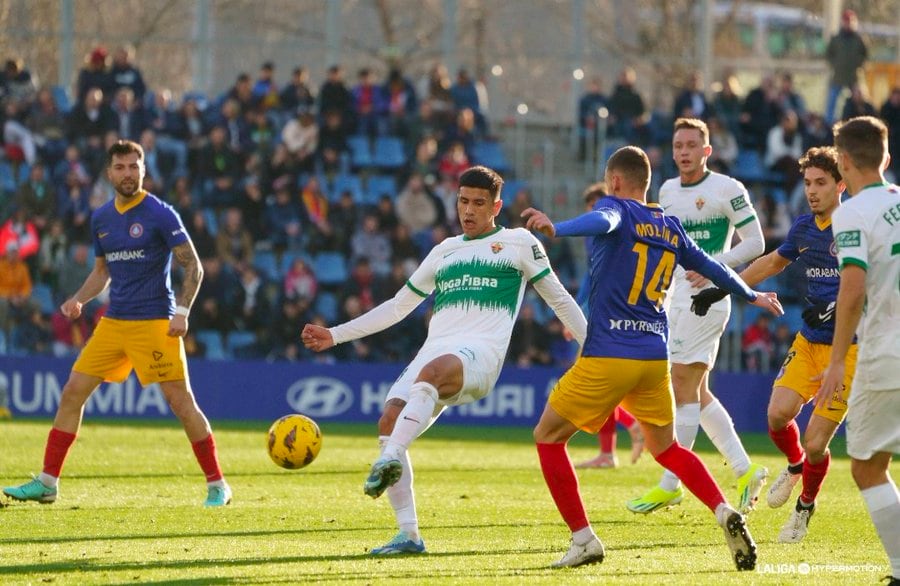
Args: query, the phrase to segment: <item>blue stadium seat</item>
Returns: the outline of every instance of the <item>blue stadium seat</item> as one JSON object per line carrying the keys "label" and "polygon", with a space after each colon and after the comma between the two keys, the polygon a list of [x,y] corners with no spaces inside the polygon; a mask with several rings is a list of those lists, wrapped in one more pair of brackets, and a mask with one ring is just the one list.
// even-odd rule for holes
{"label": "blue stadium seat", "polygon": [[493,169],[498,172],[502,173],[510,169],[510,165],[499,143],[494,141],[479,141],[472,146],[471,155],[474,163],[486,166]]}
{"label": "blue stadium seat", "polygon": [[17,190],[17,181],[11,164],[5,161],[0,161],[0,189],[11,194]]}
{"label": "blue stadium seat", "polygon": [[203,212],[206,222],[208,231],[212,236],[216,236],[218,231],[218,218],[216,212],[213,208],[204,208]]}
{"label": "blue stadium seat", "polygon": [[6,334],[4,330],[0,328],[0,356],[7,355],[8,351]]}
{"label": "blue stadium seat", "polygon": [[226,354],[221,335],[217,330],[199,330],[194,334],[198,343],[202,343],[205,347],[205,357],[210,360],[225,360],[229,357]]}
{"label": "blue stadium seat", "polygon": [[373,158],[369,140],[366,136],[355,135],[348,138],[348,144],[351,155],[351,165],[355,168],[368,167],[373,164]]}
{"label": "blue stadium seat", "polygon": [[234,356],[255,346],[257,342],[257,337],[254,332],[246,331],[231,331],[226,335],[225,346],[226,350],[233,356]]}
{"label": "blue stadium seat", "polygon": [[750,149],[744,149],[739,152],[732,169],[732,175],[741,181],[750,183],[766,181],[769,176],[766,170],[760,155],[756,150]]}
{"label": "blue stadium seat", "polygon": [[339,313],[339,302],[338,298],[335,294],[325,291],[318,293],[313,309],[314,313],[318,314],[328,323],[336,323]]}
{"label": "blue stadium seat", "polygon": [[395,199],[398,192],[398,188],[396,178],[391,175],[371,175],[367,180],[364,195],[364,199],[359,203],[370,205],[376,205],[382,196],[386,194]]}
{"label": "blue stadium seat", "polygon": [[66,114],[70,112],[72,105],[67,91],[64,86],[58,85],[51,86],[51,91],[55,104],[61,113]]}
{"label": "blue stadium seat", "polygon": [[343,285],[349,277],[349,273],[344,255],[338,252],[322,252],[314,257],[312,267],[315,275],[319,283],[326,287]]}
{"label": "blue stadium seat", "polygon": [[262,276],[270,281],[279,280],[280,277],[278,263],[276,256],[272,251],[263,250],[255,253],[253,263],[256,269],[259,270]]}
{"label": "blue stadium seat", "polygon": [[505,204],[509,204],[514,201],[515,195],[522,189],[528,187],[526,181],[516,180],[508,180],[510,181],[505,181],[501,191],[501,198]]}
{"label": "blue stadium seat", "polygon": [[359,176],[355,175],[342,175],[337,176],[334,180],[329,199],[332,201],[338,201],[341,195],[344,191],[348,191],[352,194],[354,201],[361,202],[363,198],[363,191],[362,182]]}
{"label": "blue stadium seat", "polygon": [[402,140],[395,137],[382,136],[377,138],[374,145],[373,164],[378,167],[389,169],[397,169],[406,165],[406,154]]}
{"label": "blue stadium seat", "polygon": [[52,315],[56,310],[56,305],[53,299],[53,293],[51,287],[42,283],[38,283],[33,286],[31,297],[31,300],[37,304],[43,314],[48,315]]}

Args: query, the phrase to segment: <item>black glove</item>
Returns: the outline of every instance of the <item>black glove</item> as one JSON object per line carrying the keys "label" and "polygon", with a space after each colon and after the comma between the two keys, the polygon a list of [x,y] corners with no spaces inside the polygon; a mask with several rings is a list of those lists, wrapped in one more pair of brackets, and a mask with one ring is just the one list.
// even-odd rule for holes
{"label": "black glove", "polygon": [[728,292],[717,287],[713,287],[705,289],[691,297],[692,298],[691,311],[701,317],[706,315],[711,305],[725,298],[728,294]]}
{"label": "black glove", "polygon": [[806,308],[802,313],[802,319],[811,328],[818,328],[834,319],[836,303],[835,301],[814,304]]}

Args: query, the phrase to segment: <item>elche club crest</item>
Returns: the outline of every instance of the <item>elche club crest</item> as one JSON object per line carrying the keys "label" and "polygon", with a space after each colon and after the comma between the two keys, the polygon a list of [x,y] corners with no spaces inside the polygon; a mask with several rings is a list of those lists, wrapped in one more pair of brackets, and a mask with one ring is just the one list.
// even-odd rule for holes
{"label": "elche club crest", "polygon": [[129,233],[132,238],[139,238],[143,233],[143,226],[139,223],[133,223],[129,228]]}
{"label": "elche club crest", "polygon": [[698,197],[695,201],[695,205],[697,210],[702,210],[706,202],[705,201],[702,197]]}
{"label": "elche club crest", "polygon": [[498,254],[500,252],[504,249],[504,245],[503,243],[498,241],[499,242],[493,242],[490,246],[491,250],[494,254]]}

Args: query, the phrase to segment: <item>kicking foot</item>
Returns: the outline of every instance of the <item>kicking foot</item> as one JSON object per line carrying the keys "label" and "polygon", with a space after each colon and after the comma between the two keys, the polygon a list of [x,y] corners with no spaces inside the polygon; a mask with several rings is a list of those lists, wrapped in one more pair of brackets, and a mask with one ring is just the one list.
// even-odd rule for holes
{"label": "kicking foot", "polygon": [[680,486],[674,491],[668,491],[659,486],[656,486],[640,497],[627,502],[626,506],[632,513],[646,514],[650,513],[660,508],[673,506],[678,504],[683,500],[684,494],[684,489]]}
{"label": "kicking foot", "polygon": [[727,544],[731,550],[736,567],[740,571],[753,570],[756,565],[756,545],[747,527],[745,517],[730,507],[726,506],[720,515],[720,524],[723,529]]}
{"label": "kicking foot", "polygon": [[15,500],[22,501],[35,501],[42,504],[49,504],[55,502],[58,495],[58,491],[56,487],[47,487],[36,478],[38,477],[33,477],[31,481],[15,487],[7,487],[3,489],[3,493],[7,496]]}
{"label": "kicking foot", "polygon": [[414,541],[405,531],[401,531],[384,545],[370,550],[370,555],[418,554],[426,552],[425,544],[421,537]]}
{"label": "kicking foot", "polygon": [[801,473],[793,473],[786,467],[774,481],[767,494],[767,500],[769,507],[776,508],[783,506],[790,499],[792,491],[801,478]]}
{"label": "kicking foot", "polygon": [[400,478],[402,474],[402,463],[396,459],[387,459],[381,458],[374,463],[368,476],[364,484],[364,493],[373,498],[378,498],[388,488],[397,482]]}
{"label": "kicking foot", "polygon": [[573,567],[602,562],[604,558],[605,554],[604,548],[600,539],[595,537],[586,544],[580,545],[572,542],[568,551],[560,560],[550,566],[554,568]]}
{"label": "kicking foot", "polygon": [[741,476],[737,480],[737,485],[739,496],[739,510],[742,514],[746,515],[755,507],[759,499],[759,495],[768,477],[768,470],[761,465],[752,463],[748,470]]}
{"label": "kicking foot", "polygon": [[613,454],[608,454],[602,453],[594,458],[582,462],[575,465],[575,468],[614,468],[618,466],[618,462],[617,457]]}

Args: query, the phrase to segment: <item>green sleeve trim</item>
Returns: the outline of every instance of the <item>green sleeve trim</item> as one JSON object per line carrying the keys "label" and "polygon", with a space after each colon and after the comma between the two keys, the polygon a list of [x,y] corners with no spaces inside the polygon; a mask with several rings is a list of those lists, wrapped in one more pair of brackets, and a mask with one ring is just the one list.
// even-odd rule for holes
{"label": "green sleeve trim", "polygon": [[896,243],[892,245],[891,252],[891,256],[900,254],[900,243]]}
{"label": "green sleeve trim", "polygon": [[545,268],[545,269],[530,279],[529,278],[528,284],[532,284],[539,280],[543,278],[548,274],[550,273],[550,268]]}
{"label": "green sleeve trim", "polygon": [[755,215],[753,215],[749,217],[740,222],[735,225],[735,228],[740,228],[757,219]]}
{"label": "green sleeve trim", "polygon": [[848,265],[854,265],[859,267],[867,271],[868,267],[867,263],[859,259],[851,257],[847,257],[843,259],[841,265],[841,269]]}
{"label": "green sleeve trim", "polygon": [[406,286],[412,290],[415,293],[420,296],[424,298],[428,298],[428,294],[425,293],[420,290],[411,284],[411,282],[407,281]]}

